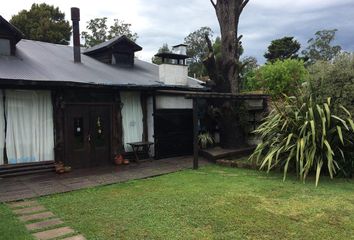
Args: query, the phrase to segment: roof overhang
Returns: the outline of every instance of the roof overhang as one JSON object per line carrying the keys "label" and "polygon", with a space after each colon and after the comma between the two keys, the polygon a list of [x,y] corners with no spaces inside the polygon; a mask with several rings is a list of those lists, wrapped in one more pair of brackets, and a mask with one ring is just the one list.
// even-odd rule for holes
{"label": "roof overhang", "polygon": [[9,34],[13,36],[15,40],[15,44],[17,44],[24,36],[24,34],[18,29],[13,25],[6,20],[0,15],[0,24],[1,28],[4,27],[9,33]]}
{"label": "roof overhang", "polygon": [[159,57],[165,59],[171,59],[184,60],[190,58],[189,56],[185,55],[170,53],[164,52],[166,53],[159,53],[154,56]]}
{"label": "roof overhang", "polygon": [[86,55],[90,55],[95,53],[104,51],[122,43],[125,43],[129,45],[131,50],[135,52],[143,50],[142,49],[142,47],[137,44],[126,36],[124,34],[123,36],[119,36],[107,41],[96,45],[83,51],[84,54]]}

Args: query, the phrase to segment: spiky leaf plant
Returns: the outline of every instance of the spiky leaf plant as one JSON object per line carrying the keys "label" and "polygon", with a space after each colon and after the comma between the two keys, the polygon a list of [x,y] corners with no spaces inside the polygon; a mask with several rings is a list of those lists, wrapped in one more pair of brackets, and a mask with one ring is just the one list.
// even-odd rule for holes
{"label": "spiky leaf plant", "polygon": [[208,145],[210,145],[214,144],[215,140],[214,139],[210,134],[211,133],[206,132],[206,133],[199,134],[198,137],[198,141],[203,149],[207,148]]}
{"label": "spiky leaf plant", "polygon": [[263,141],[258,146],[249,159],[256,160],[261,166],[261,170],[265,168],[269,171],[276,167],[280,167],[284,169],[284,181],[289,169],[295,169],[301,181],[305,181],[309,173],[315,173],[317,187],[321,173],[324,167],[332,179],[339,171],[345,175],[351,174],[354,160],[350,157],[350,153],[354,150],[353,141],[354,125],[353,120],[349,112],[343,107],[340,108],[348,117],[344,119],[332,114],[333,107],[329,97],[326,103],[316,104],[311,97],[300,97],[298,98],[285,96],[284,100],[281,106],[276,106],[260,127],[254,132],[261,136]]}

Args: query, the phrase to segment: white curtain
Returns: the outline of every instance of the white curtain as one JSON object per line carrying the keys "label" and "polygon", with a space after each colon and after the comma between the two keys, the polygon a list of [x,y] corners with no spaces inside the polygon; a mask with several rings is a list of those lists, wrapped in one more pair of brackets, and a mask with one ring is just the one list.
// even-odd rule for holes
{"label": "white curtain", "polygon": [[5,127],[4,110],[3,93],[2,89],[1,91],[0,89],[0,165],[3,165],[4,163],[4,154],[5,136]]}
{"label": "white curtain", "polygon": [[120,92],[121,101],[123,104],[122,112],[123,138],[125,151],[131,151],[131,147],[126,143],[138,142],[142,141],[143,129],[143,116],[140,97],[140,92]]}
{"label": "white curtain", "polygon": [[9,164],[54,160],[54,142],[53,111],[50,91],[9,90],[6,90],[5,94],[5,107],[7,127],[6,134],[6,151]]}

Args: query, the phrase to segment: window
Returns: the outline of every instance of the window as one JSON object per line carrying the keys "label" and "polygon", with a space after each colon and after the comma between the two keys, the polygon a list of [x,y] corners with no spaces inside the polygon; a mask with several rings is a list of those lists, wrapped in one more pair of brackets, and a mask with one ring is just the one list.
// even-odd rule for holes
{"label": "window", "polygon": [[95,139],[94,139],[96,148],[97,147],[104,147],[106,144],[104,134],[105,128],[104,130],[103,125],[102,118],[99,116],[98,115],[95,121],[95,127],[94,131],[95,131],[94,135]]}
{"label": "window", "polygon": [[113,55],[113,59],[112,63],[118,65],[129,66],[133,66],[134,58],[134,57],[133,53],[114,53]]}
{"label": "window", "polygon": [[83,118],[81,117],[77,118],[74,118],[74,149],[82,149],[84,146],[84,135],[83,130],[84,132],[83,125]]}
{"label": "window", "polygon": [[9,39],[0,39],[0,55],[9,55],[11,54],[10,41]]}

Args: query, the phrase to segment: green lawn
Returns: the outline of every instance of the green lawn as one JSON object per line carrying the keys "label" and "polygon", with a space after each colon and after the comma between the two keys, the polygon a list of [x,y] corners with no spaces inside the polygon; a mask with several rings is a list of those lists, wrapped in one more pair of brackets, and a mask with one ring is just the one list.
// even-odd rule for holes
{"label": "green lawn", "polygon": [[0,239],[3,240],[33,240],[32,236],[28,233],[24,225],[14,216],[9,208],[3,204],[0,204]]}
{"label": "green lawn", "polygon": [[[151,179],[133,181],[125,183],[40,198],[40,202],[60,217],[70,226],[82,233],[89,239],[242,239],[354,239],[354,181],[349,181],[342,179],[331,181],[322,178],[319,188],[315,188],[314,183],[310,181],[305,185],[291,178],[283,184],[281,174],[272,174],[268,175],[262,172],[213,166],[207,166],[198,171],[188,170]],[[1,234],[4,227],[0,226]],[[1,211],[8,211],[2,207]],[[13,224],[12,220],[7,224]]]}

